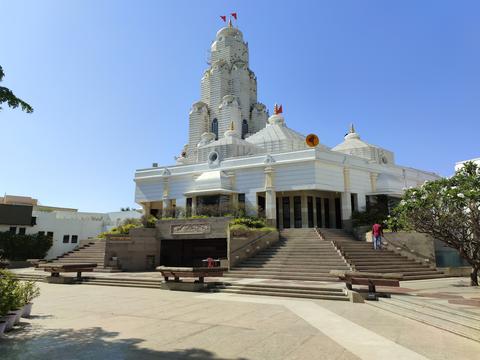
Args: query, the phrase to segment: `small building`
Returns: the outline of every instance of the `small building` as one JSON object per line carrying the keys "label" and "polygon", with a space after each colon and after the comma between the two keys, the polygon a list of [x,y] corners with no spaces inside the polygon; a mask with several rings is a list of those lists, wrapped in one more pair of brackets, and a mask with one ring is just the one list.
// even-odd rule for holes
{"label": "small building", "polygon": [[257,78],[249,66],[249,49],[241,31],[230,23],[219,30],[211,46],[211,62],[200,81],[201,98],[193,104],[189,114],[189,130],[188,141],[177,158],[176,164],[140,169],[135,172],[135,199],[147,213],[157,216],[212,214],[224,215],[243,210],[250,215],[264,216],[270,224],[280,228],[304,228],[308,227],[347,228],[354,210],[364,211],[371,203],[400,197],[405,188],[418,186],[426,181],[439,178],[437,174],[396,164],[393,152],[364,141],[352,124],[343,141],[333,148],[326,147],[314,136],[307,137],[289,127],[281,106],[276,106],[271,117],[266,106],[257,100]]}
{"label": "small building", "polygon": [[35,234],[39,233],[52,238],[53,242],[52,246],[48,252],[46,258],[51,259],[61,255],[72,250],[79,245],[80,240],[85,240],[95,237],[102,232],[107,231],[114,227],[119,225],[122,221],[128,218],[134,218],[138,219],[142,216],[141,212],[135,210],[106,213],[98,213],[80,212],[76,209],[46,206],[38,204],[38,200],[30,197],[6,195],[0,198],[0,232],[9,231],[14,234]]}

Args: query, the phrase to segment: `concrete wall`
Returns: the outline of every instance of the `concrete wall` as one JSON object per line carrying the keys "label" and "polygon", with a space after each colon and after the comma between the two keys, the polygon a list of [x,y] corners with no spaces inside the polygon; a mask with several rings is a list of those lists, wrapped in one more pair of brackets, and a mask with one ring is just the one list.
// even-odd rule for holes
{"label": "concrete wall", "polygon": [[125,271],[147,271],[147,256],[154,256],[154,266],[160,266],[161,246],[161,240],[172,240],[194,239],[196,240],[225,238],[225,242],[228,235],[228,228],[231,218],[222,218],[181,219],[171,220],[159,220],[156,224],[156,228],[142,228],[132,229],[128,236],[111,235],[107,237],[105,259],[105,263],[113,265],[116,263],[111,258],[116,257],[120,268]]}
{"label": "concrete wall", "polygon": [[385,233],[384,236],[383,242],[388,244],[388,248],[411,259],[431,264],[432,266],[436,265],[434,241],[429,235],[413,232],[395,232],[393,233]]}
{"label": "concrete wall", "polygon": [[162,240],[187,239],[198,239],[227,238],[228,227],[232,218],[228,217],[219,217],[217,218],[213,217],[211,218],[187,219],[164,220],[160,220],[156,222],[157,237]]}
{"label": "concrete wall", "polygon": [[229,235],[228,246],[228,252],[229,266],[230,268],[235,266],[258,253],[260,251],[271,246],[279,240],[279,231],[270,231],[268,232],[252,229],[245,231],[231,231]]}
{"label": "concrete wall", "polygon": [[116,264],[111,258],[116,257],[120,268],[125,271],[147,271],[147,256],[154,256],[154,266],[158,266],[160,261],[160,241],[156,237],[156,229],[148,228],[131,229],[129,236],[108,236],[106,241],[105,264]]}

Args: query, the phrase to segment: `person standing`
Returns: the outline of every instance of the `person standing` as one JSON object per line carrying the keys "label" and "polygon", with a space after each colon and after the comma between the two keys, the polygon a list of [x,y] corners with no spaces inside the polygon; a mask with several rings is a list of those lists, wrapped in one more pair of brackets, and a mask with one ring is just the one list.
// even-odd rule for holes
{"label": "person standing", "polygon": [[374,249],[381,249],[381,239],[383,235],[383,232],[382,227],[380,224],[376,223],[372,226],[372,237],[373,245]]}

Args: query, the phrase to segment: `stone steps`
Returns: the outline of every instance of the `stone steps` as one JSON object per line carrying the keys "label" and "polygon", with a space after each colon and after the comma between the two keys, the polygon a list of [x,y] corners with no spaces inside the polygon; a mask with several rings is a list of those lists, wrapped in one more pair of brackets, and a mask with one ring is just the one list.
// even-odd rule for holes
{"label": "stone steps", "polygon": [[445,276],[443,273],[427,264],[413,260],[389,250],[377,250],[373,249],[371,244],[364,242],[357,241],[351,236],[346,233],[341,234],[337,229],[334,233],[329,229],[320,229],[322,237],[326,240],[331,240],[341,252],[348,263],[358,271],[377,273],[399,273],[403,274],[404,280],[414,280],[440,278]]}
{"label": "stone steps", "polygon": [[392,313],[451,332],[456,334],[476,341],[480,341],[480,320],[478,316],[450,309],[448,307],[439,305],[431,305],[427,304],[427,300],[421,301],[417,299],[413,300],[407,299],[406,296],[392,296],[391,299],[380,298],[378,302],[368,302],[368,304]]}
{"label": "stone steps", "polygon": [[95,241],[91,241],[88,243],[79,247],[78,248],[63,255],[48,263],[55,264],[87,263],[97,263],[97,268],[93,271],[98,272],[115,272],[119,269],[110,268],[105,266],[105,248],[106,244],[105,240],[101,239],[96,239]]}
{"label": "stone steps", "polygon": [[329,274],[332,269],[345,270],[350,269],[342,257],[331,243],[320,238],[314,229],[290,229],[281,231],[281,238],[280,242],[248,259],[227,273],[226,276],[236,277],[290,280],[327,281],[337,281],[337,278]]}
{"label": "stone steps", "polygon": [[159,278],[158,280],[127,278],[91,277],[86,277],[82,282],[82,284],[87,285],[115,286],[120,287],[146,288],[161,289],[162,287],[163,280]]}
{"label": "stone steps", "polygon": [[240,284],[233,284],[229,285],[221,285],[212,290],[212,292],[230,293],[235,294],[252,295],[271,296],[295,298],[327,300],[350,301],[348,297],[342,289],[313,287],[301,287],[285,285],[252,284],[245,285]]}

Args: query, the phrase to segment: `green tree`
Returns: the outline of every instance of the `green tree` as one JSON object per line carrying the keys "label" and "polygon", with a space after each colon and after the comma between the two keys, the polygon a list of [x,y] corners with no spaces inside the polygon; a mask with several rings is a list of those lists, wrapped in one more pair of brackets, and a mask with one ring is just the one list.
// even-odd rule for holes
{"label": "green tree", "polygon": [[[33,113],[33,108],[27,103],[14,95],[14,93],[9,89],[5,87],[0,86],[0,104],[5,103],[11,108],[16,108],[20,106],[22,110],[28,113]],[[5,75],[2,67],[0,65],[0,82],[2,82]],[[2,110],[2,108],[0,105],[0,110]]]}
{"label": "green tree", "polygon": [[400,223],[418,232],[427,234],[453,248],[457,250],[462,258],[466,260],[472,267],[471,278],[471,286],[478,286],[478,272],[480,268],[480,168],[472,162],[468,162],[451,177],[429,182],[420,187],[407,190],[402,200],[394,210],[394,214]]}

